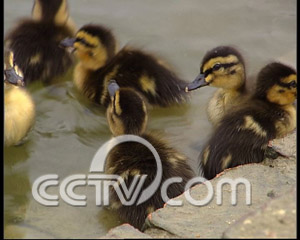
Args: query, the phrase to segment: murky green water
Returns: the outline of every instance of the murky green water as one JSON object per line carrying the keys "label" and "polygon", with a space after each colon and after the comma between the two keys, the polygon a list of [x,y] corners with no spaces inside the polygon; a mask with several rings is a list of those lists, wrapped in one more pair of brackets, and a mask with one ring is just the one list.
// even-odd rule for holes
{"label": "murky green water", "polygon": [[[219,45],[230,44],[239,48],[246,60],[248,74],[255,75],[260,68],[269,61],[289,55],[291,65],[296,63],[296,0],[187,0],[183,1],[151,0],[118,0],[69,0],[71,15],[78,26],[91,22],[103,24],[113,29],[121,47],[128,43],[155,53],[162,57],[175,67],[178,74],[190,82],[198,74],[200,61],[206,51]],[[36,103],[37,114],[35,126],[22,146],[5,148],[4,159],[5,237],[36,238],[94,238],[102,236],[112,227],[120,224],[116,216],[95,205],[95,192],[92,187],[85,189],[79,187],[78,193],[87,195],[87,207],[72,207],[60,201],[59,207],[45,207],[37,203],[32,197],[31,188],[33,181],[41,175],[52,173],[58,174],[61,179],[74,173],[87,174],[91,160],[97,149],[111,137],[106,121],[104,109],[90,104],[76,92],[72,84],[72,72],[70,71],[59,83],[46,87],[37,84],[29,88]],[[202,145],[211,131],[211,126],[207,119],[205,111],[207,101],[215,89],[205,88],[191,93],[191,102],[185,106],[150,110],[148,129],[154,129],[163,132],[171,143],[190,158],[190,163],[196,171],[197,165],[196,160]],[[4,0],[4,28],[6,32],[18,18],[30,15],[33,0]],[[48,193],[58,193],[57,188],[51,187]]]}

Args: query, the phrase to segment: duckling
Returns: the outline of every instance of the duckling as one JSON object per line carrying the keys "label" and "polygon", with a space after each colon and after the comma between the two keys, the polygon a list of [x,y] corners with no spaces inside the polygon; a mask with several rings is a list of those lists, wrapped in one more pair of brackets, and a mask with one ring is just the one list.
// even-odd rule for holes
{"label": "duckling", "polygon": [[[160,157],[162,165],[162,178],[159,186],[153,196],[143,203],[136,205],[136,202],[130,206],[122,205],[115,191],[112,190],[110,194],[110,208],[116,210],[121,219],[129,223],[140,230],[146,229],[144,223],[148,214],[159,208],[163,207],[164,201],[161,196],[161,187],[164,181],[172,177],[181,177],[183,182],[177,182],[170,185],[167,190],[168,197],[173,198],[181,194],[185,191],[185,185],[194,175],[193,171],[187,163],[187,158],[169,145],[157,135],[145,131],[147,123],[147,112],[146,105],[141,96],[134,89],[121,87],[113,80],[108,83],[108,88],[111,99],[107,111],[107,118],[111,132],[115,137],[124,134],[131,134],[139,136],[151,143],[158,153]],[[115,146],[109,153],[106,164],[106,174],[115,174],[123,177],[127,187],[131,186],[134,176],[146,174],[147,177],[142,188],[143,191],[154,179],[157,171],[156,161],[153,155],[149,149],[140,143],[134,142],[126,142]]]}
{"label": "duckling", "polygon": [[75,26],[68,14],[67,0],[35,0],[32,12],[32,18],[27,19],[23,19],[10,31],[5,39],[6,46],[14,52],[15,63],[19,66],[24,75],[24,81],[27,83],[38,80],[42,80],[44,82],[48,82],[53,78],[61,75],[66,72],[72,63],[72,55],[59,46],[60,41],[66,37],[75,35]]}
{"label": "duckling", "polygon": [[208,103],[207,112],[209,120],[211,121],[214,127],[216,127],[228,109],[230,109],[235,103],[239,103],[246,94],[245,81],[246,76],[244,59],[243,58],[239,51],[232,47],[228,46],[219,46],[207,52],[202,61],[200,69],[200,73],[193,82],[187,85],[186,92],[191,91],[206,86],[210,86],[220,88],[214,94]]}
{"label": "duckling", "polygon": [[13,65],[13,54],[14,53],[10,52],[9,57],[9,64],[5,63],[4,76],[4,142],[5,146],[10,146],[18,144],[26,135],[28,133],[34,122],[35,116],[35,106],[33,101],[29,93],[21,86],[24,86],[23,77],[22,73],[17,65]]}
{"label": "duckling", "polygon": [[91,100],[107,107],[110,101],[107,89],[107,84],[110,79],[114,78],[121,87],[131,87],[143,95],[149,104],[166,107],[176,103],[181,103],[185,101],[187,95],[184,90],[186,83],[180,79],[167,67],[165,63],[151,55],[142,51],[128,47],[125,47],[117,53],[116,46],[116,41],[112,31],[100,25],[89,24],[82,27],[77,33],[75,38],[68,38],[62,41],[61,45],[67,48],[72,48],[79,61],[74,71],[74,84],[81,92]]}
{"label": "duckling", "polygon": [[225,169],[248,163],[258,163],[263,161],[265,153],[268,149],[268,142],[273,139],[282,137],[294,130],[296,126],[296,109],[294,105],[297,95],[297,81],[296,72],[293,68],[278,62],[274,62],[265,66],[259,73],[257,78],[255,91],[252,95],[249,101],[245,102],[237,109],[233,109],[228,112],[222,120],[200,155],[201,163],[204,173],[205,178],[210,179]]}

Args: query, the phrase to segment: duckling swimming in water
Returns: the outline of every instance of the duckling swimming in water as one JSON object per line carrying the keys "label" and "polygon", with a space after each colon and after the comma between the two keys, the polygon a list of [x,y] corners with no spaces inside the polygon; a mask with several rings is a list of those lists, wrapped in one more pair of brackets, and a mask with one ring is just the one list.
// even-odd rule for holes
{"label": "duckling swimming in water", "polygon": [[237,102],[240,104],[240,101],[246,93],[245,82],[245,64],[242,55],[234,48],[227,46],[219,46],[207,52],[202,61],[200,69],[200,73],[193,82],[187,85],[186,90],[188,92],[204,86],[210,86],[220,88],[215,93],[209,102],[207,109],[209,119],[215,127],[216,127],[226,112]]}
{"label": "duckling swimming in water", "polygon": [[[162,177],[159,187],[151,197],[143,203],[136,205],[136,202],[130,206],[122,205],[115,191],[111,191],[110,196],[110,207],[119,214],[120,218],[141,230],[148,214],[163,206],[165,202],[161,196],[161,187],[164,181],[172,177],[181,177],[183,180],[179,183],[177,182],[170,185],[167,190],[168,197],[173,198],[181,194],[185,191],[185,184],[195,175],[187,162],[187,158],[171,147],[159,137],[150,133],[145,132],[147,121],[147,113],[146,106],[141,96],[134,89],[128,88],[120,88],[116,82],[113,80],[108,84],[108,88],[111,99],[107,112],[107,118],[111,132],[116,136],[127,134],[137,135],[151,143],[158,153],[160,157],[162,166]],[[106,174],[115,174],[123,177],[127,187],[131,186],[134,176],[147,174],[147,177],[142,187],[142,191],[151,184],[157,172],[157,167],[155,158],[150,150],[142,144],[137,142],[126,142],[116,146],[110,151],[106,165]]]}
{"label": "duckling swimming in water", "polygon": [[15,63],[19,66],[24,75],[24,80],[26,84],[36,80],[41,80],[44,82],[48,82],[53,78],[62,74],[65,73],[72,63],[72,56],[64,49],[58,46],[61,40],[69,36],[73,36],[75,32],[75,27],[68,13],[67,0],[35,0],[32,12],[32,18],[28,19],[23,19],[10,31],[5,39],[6,46],[14,52]]}
{"label": "duckling swimming in water", "polygon": [[104,27],[99,25],[94,25],[90,24],[82,27],[77,33],[75,38],[66,39],[61,42],[62,46],[73,48],[75,54],[80,61],[75,68],[74,73],[74,84],[81,92],[91,100],[102,105],[106,106],[110,103],[110,98],[107,91],[107,85],[110,79],[114,78],[121,87],[131,87],[143,95],[149,104],[166,107],[176,103],[181,103],[186,100],[187,95],[184,90],[186,83],[175,75],[175,73],[168,69],[162,61],[142,51],[125,47],[117,53],[116,46],[116,41],[111,31]]}
{"label": "duckling swimming in water", "polygon": [[265,153],[269,141],[276,138],[281,138],[295,129],[296,125],[296,110],[294,103],[297,96],[297,82],[296,71],[290,67],[278,62],[273,62],[264,67],[258,75],[255,92],[250,99],[238,108],[228,112],[221,121],[219,125],[203,150],[200,156],[205,178],[209,179],[213,178],[219,173],[225,169],[248,163],[258,163],[263,161]]}
{"label": "duckling swimming in water", "polygon": [[17,65],[13,65],[13,54],[11,51],[8,56],[9,60],[5,63],[4,74],[4,142],[5,146],[10,146],[18,144],[26,135],[28,133],[34,122],[35,116],[35,106],[33,101],[31,97],[27,92],[22,86],[24,86],[23,77],[21,72]]}

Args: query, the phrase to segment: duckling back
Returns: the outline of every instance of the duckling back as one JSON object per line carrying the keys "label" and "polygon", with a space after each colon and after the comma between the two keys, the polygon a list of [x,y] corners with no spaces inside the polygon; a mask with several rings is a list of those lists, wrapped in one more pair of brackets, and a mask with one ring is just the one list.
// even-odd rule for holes
{"label": "duckling back", "polygon": [[[144,229],[145,220],[148,214],[161,207],[165,204],[165,199],[163,199],[161,194],[162,184],[168,179],[172,177],[181,177],[183,182],[177,182],[170,185],[167,190],[167,194],[170,199],[184,193],[186,183],[195,175],[187,162],[187,158],[168,145],[161,137],[155,134],[145,132],[147,117],[147,113],[142,97],[137,94],[134,89],[126,88],[120,88],[116,82],[111,82],[108,86],[108,91],[111,98],[110,104],[107,110],[107,117],[110,128],[114,136],[125,134],[130,134],[137,135],[148,141],[156,150],[160,158],[162,166],[162,178],[159,186],[152,196],[144,202],[138,205],[136,200],[131,206],[123,205],[114,189],[110,190],[110,207],[118,213],[123,221],[127,222],[141,230]],[[116,145],[109,153],[106,168],[106,173],[119,175],[123,178],[127,187],[131,186],[135,176],[147,175],[145,182],[143,183],[141,191],[147,188],[155,178],[157,171],[157,164],[152,152],[142,143],[134,142],[127,142]]]}
{"label": "duckling back", "polygon": [[[223,118],[204,148],[200,156],[201,165],[205,177],[209,180],[225,169],[248,163],[259,163],[263,160],[270,140],[282,137],[292,131],[296,125],[295,108],[293,105],[296,91],[295,87],[296,75],[294,70],[280,63],[279,67],[284,66],[281,71],[274,75],[274,65],[277,69],[277,63],[272,63],[263,68],[258,77],[256,91],[251,98],[236,109],[229,111]],[[279,99],[286,104],[279,104],[278,99]],[[278,88],[282,91],[281,93]]]}
{"label": "duckling back", "polygon": [[259,101],[255,101],[247,106],[243,105],[244,109],[238,110],[224,116],[203,150],[200,156],[201,166],[203,170],[205,178],[210,179],[214,177],[225,169],[248,163],[257,163],[262,162],[269,140],[274,139],[276,130],[274,126],[275,123],[278,119],[279,113],[270,111],[270,105],[264,104]]}
{"label": "duckling back", "polygon": [[[187,158],[169,146],[159,138],[151,134],[143,134],[141,137],[151,143],[158,153],[162,163],[162,169],[163,173],[160,185],[153,195],[146,201],[138,206],[136,201],[130,206],[123,205],[114,189],[111,189],[110,194],[110,208],[116,211],[122,220],[129,223],[140,230],[144,229],[144,225],[147,215],[164,206],[165,202],[161,195],[162,184],[168,179],[174,177],[182,177],[182,182],[178,183],[174,183],[169,186],[167,190],[167,195],[169,198],[173,198],[182,194],[185,190],[185,186],[190,179],[195,175],[187,163]],[[155,178],[157,170],[157,166],[156,161],[151,151],[143,145],[139,143],[128,142],[120,144],[113,149],[108,156],[107,173],[122,176],[127,187],[132,185],[134,176],[148,175],[142,187],[141,191],[147,188]]]}
{"label": "duckling back", "polygon": [[66,0],[56,0],[52,1],[36,0],[35,3],[32,14],[32,19],[23,19],[10,31],[5,39],[6,45],[14,52],[15,62],[21,69],[24,75],[24,80],[28,83],[35,80],[41,80],[46,82],[53,78],[62,74],[72,65],[72,57],[67,51],[59,46],[60,41],[67,36],[72,36],[74,33],[74,27],[70,22],[67,9],[67,4]]}
{"label": "duckling back", "polygon": [[186,83],[182,80],[160,60],[150,54],[143,51],[126,47],[116,53],[116,42],[112,32],[103,26],[90,24],[82,27],[78,32],[75,38],[63,41],[66,47],[71,47],[75,48],[74,53],[80,60],[74,71],[74,81],[75,85],[80,91],[94,102],[107,106],[109,103],[109,98],[107,90],[107,85],[110,79],[115,79],[121,87],[131,87],[143,95],[148,103],[165,107],[173,104],[185,102],[187,96],[184,90]]}
{"label": "duckling back", "polygon": [[[115,68],[116,70],[113,77],[121,87],[131,87],[143,95],[149,104],[165,107],[175,104],[179,104],[185,101],[187,96],[184,90],[185,82],[176,76],[176,74],[170,70],[158,59],[150,54],[146,54],[145,52],[138,50],[129,48],[125,48],[117,54],[107,66],[105,70],[112,73]],[[103,92],[101,101],[105,106],[109,100],[108,96],[104,98],[106,92],[102,91]]]}

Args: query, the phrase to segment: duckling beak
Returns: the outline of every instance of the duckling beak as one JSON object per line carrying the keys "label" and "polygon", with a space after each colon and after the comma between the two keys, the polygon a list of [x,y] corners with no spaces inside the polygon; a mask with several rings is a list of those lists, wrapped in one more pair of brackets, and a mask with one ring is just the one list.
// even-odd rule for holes
{"label": "duckling beak", "polygon": [[120,87],[119,86],[115,80],[110,80],[108,86],[108,90],[110,97],[114,97],[116,92],[117,91],[118,91]]}
{"label": "duckling beak", "polygon": [[14,68],[9,68],[11,69],[5,69],[4,72],[4,80],[10,83],[11,84],[19,86],[23,86],[25,85],[24,80],[24,78],[23,77],[18,75],[15,70]]}
{"label": "duckling beak", "polygon": [[190,83],[186,86],[185,91],[186,92],[188,92],[208,85],[210,84],[205,81],[205,75],[201,73],[200,73],[193,82]]}
{"label": "duckling beak", "polygon": [[67,48],[71,53],[75,50],[74,45],[74,44],[76,40],[76,38],[66,38],[62,40],[59,45],[60,47]]}

